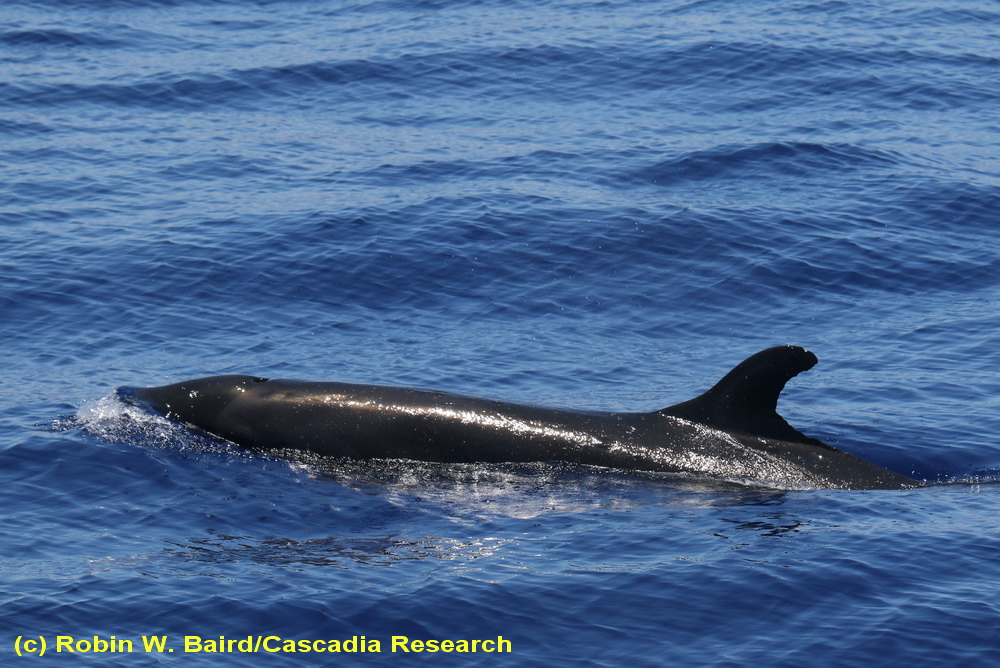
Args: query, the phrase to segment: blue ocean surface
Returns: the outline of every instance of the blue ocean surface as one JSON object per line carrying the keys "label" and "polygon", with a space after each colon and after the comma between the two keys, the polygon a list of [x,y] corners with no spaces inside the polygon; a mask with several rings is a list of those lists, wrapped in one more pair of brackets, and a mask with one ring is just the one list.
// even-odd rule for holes
{"label": "blue ocean surface", "polygon": [[[984,1],[692,0],[6,0],[0,7],[0,428],[0,657],[46,652],[35,665],[660,666],[944,666],[988,664],[1000,647],[1000,5]],[[649,411],[692,398],[757,350],[783,344],[807,346],[821,362],[788,384],[778,410],[802,432],[880,465],[933,484],[907,491],[780,489],[705,478],[590,468],[566,463],[456,464],[280,458],[205,437],[121,403],[114,390],[224,373],[413,386],[574,409]],[[509,641],[468,652],[403,652],[393,639]],[[247,646],[258,637],[322,643],[341,652],[275,651]]]}

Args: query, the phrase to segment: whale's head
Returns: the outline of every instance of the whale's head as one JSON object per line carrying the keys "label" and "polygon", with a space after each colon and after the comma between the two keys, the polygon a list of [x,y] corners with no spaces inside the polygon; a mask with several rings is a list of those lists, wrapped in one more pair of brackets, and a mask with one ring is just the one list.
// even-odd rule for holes
{"label": "whale's head", "polygon": [[168,418],[197,426],[210,431],[221,413],[235,401],[243,397],[256,386],[269,379],[246,375],[224,375],[190,380],[163,386],[147,388],[121,387],[117,391],[117,396],[126,403],[144,408]]}

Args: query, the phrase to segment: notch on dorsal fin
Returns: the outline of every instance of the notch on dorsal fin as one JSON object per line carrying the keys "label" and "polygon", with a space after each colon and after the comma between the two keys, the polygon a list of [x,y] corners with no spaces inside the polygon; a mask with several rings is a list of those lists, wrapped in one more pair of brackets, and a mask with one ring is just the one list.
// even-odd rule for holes
{"label": "notch on dorsal fin", "polygon": [[776,411],[777,400],[787,381],[800,373],[813,367],[818,361],[814,354],[798,346],[780,346],[758,352],[738,365],[709,390],[697,398],[662,409],[660,413],[707,425],[727,432],[737,432],[766,438],[831,447],[818,440],[805,436],[789,425]]}

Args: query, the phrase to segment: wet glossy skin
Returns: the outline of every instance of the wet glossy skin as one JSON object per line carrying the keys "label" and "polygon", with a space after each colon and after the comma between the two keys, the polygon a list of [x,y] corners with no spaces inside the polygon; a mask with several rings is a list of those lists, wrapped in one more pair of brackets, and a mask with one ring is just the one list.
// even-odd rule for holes
{"label": "wet glossy skin", "polygon": [[847,488],[900,488],[916,486],[917,482],[871,464],[796,432],[774,412],[774,404],[786,380],[816,362],[813,355],[799,348],[786,347],[766,350],[745,361],[711,390],[695,400],[650,413],[579,412],[516,404],[431,391],[369,385],[256,378],[251,376],[220,376],[193,380],[157,388],[121,391],[123,398],[250,448],[303,450],[334,457],[409,459],[442,462],[516,462],[556,460],[626,469],[695,473],[730,479],[789,485]]}

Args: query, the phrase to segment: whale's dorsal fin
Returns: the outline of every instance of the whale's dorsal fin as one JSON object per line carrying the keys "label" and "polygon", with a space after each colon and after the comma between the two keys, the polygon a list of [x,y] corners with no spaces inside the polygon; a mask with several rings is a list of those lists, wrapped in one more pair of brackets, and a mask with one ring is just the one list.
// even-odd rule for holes
{"label": "whale's dorsal fin", "polygon": [[659,413],[707,425],[725,431],[743,433],[759,437],[831,447],[802,434],[789,425],[776,411],[777,400],[787,381],[798,374],[811,368],[818,362],[816,356],[803,348],[795,346],[780,346],[759,352],[739,364],[708,391],[694,399],[662,409]]}

